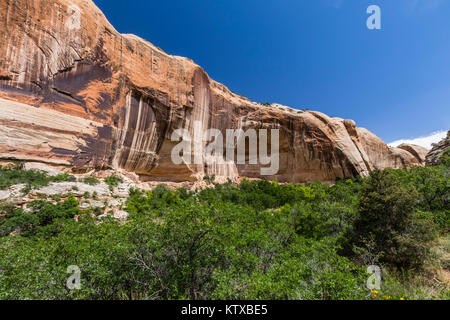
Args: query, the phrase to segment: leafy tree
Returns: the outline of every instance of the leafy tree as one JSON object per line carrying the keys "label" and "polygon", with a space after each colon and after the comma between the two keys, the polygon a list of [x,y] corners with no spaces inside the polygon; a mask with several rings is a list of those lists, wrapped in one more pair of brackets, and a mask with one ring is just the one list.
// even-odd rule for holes
{"label": "leafy tree", "polygon": [[[162,184],[150,191],[131,189],[124,209],[130,213],[126,221],[119,221],[109,216],[101,218],[104,208],[81,210],[73,196],[62,202],[60,196],[52,197],[53,201],[38,200],[23,208],[14,204],[0,203],[0,299],[364,299],[370,296],[365,284],[367,277],[361,265],[362,259],[365,265],[379,259],[384,265],[405,269],[406,278],[394,268],[389,268],[383,290],[394,297],[420,297],[422,275],[415,270],[427,265],[434,236],[433,221],[439,223],[441,235],[446,235],[448,223],[448,167],[442,165],[404,170],[374,171],[370,177],[338,181],[332,186],[320,183],[303,185],[283,184],[277,182],[244,180],[239,186],[229,182],[194,191],[183,188],[174,191]],[[69,265],[77,265],[81,271],[81,290],[69,290],[66,285]],[[20,168],[3,169],[6,184],[29,178]],[[433,298],[447,297],[440,286]],[[41,175],[36,175],[34,182],[40,184]],[[119,182],[115,179],[110,179],[110,186]],[[44,176],[46,183],[52,179]],[[72,179],[67,175],[60,179]]]}
{"label": "leafy tree", "polygon": [[418,195],[414,188],[402,187],[397,177],[389,171],[374,170],[366,181],[362,189],[359,202],[358,215],[354,223],[351,239],[351,244],[359,247],[364,246],[364,240],[372,237],[375,243],[374,248],[376,252],[381,254],[380,261],[399,268],[413,268],[422,266],[430,254],[431,242],[436,238],[432,228],[432,222],[416,212],[415,203]]}

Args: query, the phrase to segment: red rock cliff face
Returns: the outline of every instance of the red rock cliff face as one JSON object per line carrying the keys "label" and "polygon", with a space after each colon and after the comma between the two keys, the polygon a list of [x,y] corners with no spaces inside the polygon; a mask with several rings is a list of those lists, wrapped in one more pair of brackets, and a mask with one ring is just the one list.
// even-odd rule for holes
{"label": "red rock cliff face", "polygon": [[[223,85],[214,81],[197,65],[188,59],[169,55],[150,43],[133,35],[120,34],[109,23],[99,9],[89,0],[1,0],[0,6],[0,158],[43,162],[69,166],[77,170],[119,168],[139,174],[143,179],[178,181],[196,180],[211,174],[225,178],[243,176],[293,182],[326,181],[366,174],[374,168],[419,166],[423,161],[404,149],[390,148],[377,137],[364,129],[356,127],[354,121],[328,117],[318,112],[302,111],[278,105],[267,106],[256,103],[231,92]],[[273,176],[261,176],[259,165],[212,164],[174,165],[169,156],[175,143],[169,140],[174,129],[183,128],[193,133],[195,121],[200,121],[203,130],[216,128],[222,131],[233,128],[280,129],[280,170]],[[193,141],[205,148],[205,142]]]}

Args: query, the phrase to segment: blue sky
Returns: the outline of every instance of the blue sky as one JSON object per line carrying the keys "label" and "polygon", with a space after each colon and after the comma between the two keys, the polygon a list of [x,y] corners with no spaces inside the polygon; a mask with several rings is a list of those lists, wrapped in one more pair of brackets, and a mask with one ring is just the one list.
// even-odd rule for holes
{"label": "blue sky", "polygon": [[[309,108],[333,116],[355,119],[358,126],[367,128],[387,142],[427,135],[436,131],[450,129],[450,0],[212,0],[173,0],[169,1],[135,0],[124,1],[94,0],[119,32],[136,34],[158,46],[168,53],[188,57],[204,68],[212,78],[226,85],[233,91],[259,102],[274,102],[297,108]],[[368,30],[366,26],[367,7],[373,4],[381,7],[382,30]]]}

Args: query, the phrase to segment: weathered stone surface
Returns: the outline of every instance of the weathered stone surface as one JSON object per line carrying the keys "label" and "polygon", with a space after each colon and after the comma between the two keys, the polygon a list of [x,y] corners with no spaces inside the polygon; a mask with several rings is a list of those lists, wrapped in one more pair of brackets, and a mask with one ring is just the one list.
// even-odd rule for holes
{"label": "weathered stone surface", "polygon": [[21,201],[23,200],[23,190],[28,186],[25,184],[16,184],[18,185],[14,185],[10,186],[9,190],[10,194],[10,198],[16,199],[20,199],[18,200]]}
{"label": "weathered stone surface", "polygon": [[115,212],[114,211],[113,217],[120,220],[126,220],[128,217],[129,213],[125,211],[120,210]]}
{"label": "weathered stone surface", "polygon": [[50,196],[58,195],[67,197],[70,193],[76,196],[82,196],[87,192],[94,195],[94,192],[100,196],[104,197],[110,195],[111,193],[106,184],[100,184],[92,186],[90,185],[78,182],[59,182],[55,183],[51,183],[47,186],[41,188],[37,190],[32,190],[30,193],[32,194]]}
{"label": "weathered stone surface", "polygon": [[[39,161],[53,165],[61,165],[81,171],[106,168],[129,171],[138,175],[142,181],[196,181],[207,175],[215,174],[219,179],[236,179],[241,176],[296,182],[321,181],[331,182],[338,178],[365,175],[374,168],[420,166],[423,161],[407,150],[389,147],[377,137],[364,129],[356,127],[353,121],[330,117],[318,112],[296,110],[280,105],[264,105],[253,102],[228,90],[225,86],[212,80],[201,68],[189,59],[170,55],[148,42],[133,35],[120,34],[112,27],[98,8],[89,0],[1,0],[0,5],[0,86],[0,159]],[[224,135],[227,128],[280,129],[280,171],[273,176],[260,176],[260,165],[236,165],[232,163],[213,165],[203,163],[195,165],[175,165],[170,157],[174,142],[169,140],[174,129],[183,128],[193,134],[195,121],[200,121],[203,130],[217,127]],[[193,141],[204,149],[206,142]]]}
{"label": "weathered stone surface", "polygon": [[447,134],[447,137],[435,145],[434,145],[432,149],[426,156],[426,164],[429,165],[435,165],[439,163],[439,159],[440,159],[444,152],[450,148],[450,129]]}
{"label": "weathered stone surface", "polygon": [[104,202],[98,201],[82,201],[79,207],[80,207],[80,209],[84,210],[92,208],[93,209],[98,208],[102,208],[105,206]]}
{"label": "weathered stone surface", "polygon": [[10,198],[11,197],[11,193],[7,190],[0,190],[0,201],[6,200]]}
{"label": "weathered stone surface", "polygon": [[[78,200],[80,209],[85,210],[96,210],[90,214],[99,214],[99,208],[101,214],[97,217],[103,217],[112,212],[112,216],[120,220],[126,220],[128,214],[122,211],[127,199],[129,195],[129,188],[135,188],[146,189],[145,184],[135,185],[128,179],[123,176],[124,182],[119,184],[112,192],[103,179],[100,179],[98,184],[94,185],[90,185],[82,182],[55,182],[39,188],[25,191],[26,184],[19,184],[10,186],[7,190],[0,190],[0,201],[13,203],[20,206],[27,212],[34,212],[29,204],[38,199],[46,199],[51,202],[56,203],[59,201],[63,201],[72,195]],[[83,179],[85,175],[76,175],[76,179],[79,181]]]}
{"label": "weathered stone surface", "polygon": [[429,150],[421,146],[413,144],[402,144],[397,147],[400,149],[406,150],[414,156],[420,164],[424,164],[425,162],[425,158],[428,154]]}
{"label": "weathered stone surface", "polygon": [[60,174],[61,172],[58,170],[54,168],[49,166],[42,163],[34,162],[28,162],[24,164],[24,169],[27,170],[35,170],[43,172],[49,175],[50,176],[56,176]]}

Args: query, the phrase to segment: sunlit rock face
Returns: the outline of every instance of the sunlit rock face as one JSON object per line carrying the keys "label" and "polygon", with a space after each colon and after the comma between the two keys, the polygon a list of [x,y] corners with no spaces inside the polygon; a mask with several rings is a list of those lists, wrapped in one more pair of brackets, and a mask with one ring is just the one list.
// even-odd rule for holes
{"label": "sunlit rock face", "polygon": [[[335,181],[336,179],[368,174],[373,168],[408,167],[422,164],[424,160],[408,149],[389,148],[385,143],[365,129],[357,128],[352,120],[332,118],[318,112],[296,110],[279,105],[261,105],[231,92],[223,85],[214,81],[197,65],[189,59],[169,55],[150,43],[136,36],[119,34],[91,0],[1,0],[0,5],[0,159],[16,159],[68,166],[78,171],[93,169],[118,168],[137,173],[144,180],[167,181],[195,181],[207,175],[215,175],[220,179],[244,177],[274,179],[284,182]],[[193,134],[195,123],[200,123],[202,131],[211,128],[219,129],[225,137],[227,129],[280,129],[280,169],[275,175],[261,176],[261,165],[249,164],[221,163],[174,164],[170,153],[177,143],[170,139],[174,130],[182,128]],[[203,151],[207,143],[194,137],[192,142]]]}
{"label": "sunlit rock face", "polygon": [[427,148],[418,145],[412,144],[402,144],[398,146],[398,149],[402,149],[407,151],[415,157],[419,163],[424,165],[425,163],[425,159],[429,151]]}
{"label": "sunlit rock face", "polygon": [[433,145],[433,147],[426,156],[426,164],[429,165],[436,165],[440,163],[440,159],[449,148],[450,150],[450,129],[447,133],[447,134],[446,138],[445,138],[439,142]]}

